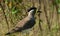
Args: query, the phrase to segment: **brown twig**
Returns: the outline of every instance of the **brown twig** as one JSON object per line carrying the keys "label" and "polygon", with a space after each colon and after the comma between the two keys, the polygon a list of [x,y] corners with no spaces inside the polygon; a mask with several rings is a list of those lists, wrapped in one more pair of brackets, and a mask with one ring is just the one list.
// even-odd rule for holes
{"label": "brown twig", "polygon": [[3,11],[3,15],[4,15],[8,28],[8,32],[9,30],[9,26],[7,18],[5,14],[5,10],[4,12],[5,9],[4,9],[2,4],[0,2],[0,5]]}
{"label": "brown twig", "polygon": [[45,15],[47,22],[49,30],[50,30],[50,21],[48,19],[46,7],[46,3],[45,2],[47,1],[44,1],[44,7]]}
{"label": "brown twig", "polygon": [[41,6],[41,0],[39,0],[39,5],[38,9],[39,15],[38,13],[39,19],[39,27],[42,32],[41,22],[40,24],[41,21],[40,16],[41,10],[40,12]]}

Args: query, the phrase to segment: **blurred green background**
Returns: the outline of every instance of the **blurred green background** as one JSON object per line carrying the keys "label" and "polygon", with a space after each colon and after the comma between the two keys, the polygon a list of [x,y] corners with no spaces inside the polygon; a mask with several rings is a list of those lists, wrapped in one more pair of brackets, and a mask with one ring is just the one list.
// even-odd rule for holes
{"label": "blurred green background", "polygon": [[43,13],[37,13],[37,11],[35,15],[36,21],[36,25],[35,23],[34,27],[27,31],[23,32],[14,33],[8,36],[60,36],[60,0],[0,0],[0,36],[7,36],[5,34],[11,29],[22,19],[26,17],[28,13],[27,12],[28,9],[33,6],[37,7],[37,10],[41,11]]}

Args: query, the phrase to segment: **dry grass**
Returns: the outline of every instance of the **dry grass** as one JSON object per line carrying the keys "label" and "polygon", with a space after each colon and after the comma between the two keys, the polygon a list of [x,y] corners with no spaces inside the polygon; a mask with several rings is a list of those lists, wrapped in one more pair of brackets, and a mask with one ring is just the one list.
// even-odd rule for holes
{"label": "dry grass", "polygon": [[[40,14],[40,18],[42,21],[40,22],[40,26],[39,26],[39,16],[38,15],[39,13],[36,13],[35,17],[36,17],[36,23],[35,26],[29,30],[23,32],[14,33],[8,36],[60,36],[60,24],[59,23],[60,23],[60,14],[57,15],[57,10],[56,7],[53,5],[53,2],[51,0],[49,1],[49,0],[43,1],[43,0],[41,0],[41,3],[40,4],[42,5],[40,7],[42,8],[40,9],[43,12]],[[25,1],[23,0],[23,2],[21,3],[18,2],[19,4],[16,5],[16,2],[13,3],[12,2],[10,2],[11,6],[8,5],[6,5],[7,3],[5,3],[5,9],[6,11],[5,11],[5,14],[9,14],[5,16],[7,17],[8,25],[7,24],[3,13],[3,10],[2,9],[0,10],[0,36],[5,36],[5,33],[7,33],[8,32],[8,27],[9,27],[9,30],[15,26],[19,20],[23,19],[25,16],[27,16],[26,14],[28,13],[26,11],[27,11],[27,9],[33,5],[32,1],[28,1],[28,0]],[[11,6],[13,6],[14,5],[14,7],[17,7],[17,9],[19,9],[20,11],[17,13],[16,14],[13,14],[11,13],[12,12],[12,10],[8,10],[9,8],[12,8]],[[38,8],[39,5],[38,1],[35,0],[35,2],[34,2],[35,5],[34,5],[36,7]],[[49,26],[50,26],[50,29],[49,29]],[[2,1],[1,3],[3,3]],[[22,5],[24,5],[22,6]],[[8,7],[9,6],[9,8]],[[44,7],[46,7],[44,8]],[[23,10],[25,10],[23,11]],[[48,16],[46,17],[46,16]],[[59,16],[57,17],[57,16]],[[49,17],[47,18],[47,17]],[[49,21],[49,23],[48,22]],[[8,25],[10,25],[8,26]],[[4,4],[3,4],[4,5]],[[60,5],[59,5],[60,6]],[[3,6],[4,7],[4,6]],[[1,8],[1,7],[0,7]],[[59,19],[58,18],[59,18]],[[48,20],[48,21],[47,21]],[[49,25],[48,25],[49,24]]]}

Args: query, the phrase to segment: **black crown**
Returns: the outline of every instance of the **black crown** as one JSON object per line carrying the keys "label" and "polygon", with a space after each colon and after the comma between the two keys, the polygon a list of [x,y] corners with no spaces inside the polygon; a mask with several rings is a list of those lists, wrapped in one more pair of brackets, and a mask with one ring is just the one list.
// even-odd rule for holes
{"label": "black crown", "polygon": [[28,9],[28,12],[34,9],[35,10],[38,8],[34,7],[30,7],[32,8]]}

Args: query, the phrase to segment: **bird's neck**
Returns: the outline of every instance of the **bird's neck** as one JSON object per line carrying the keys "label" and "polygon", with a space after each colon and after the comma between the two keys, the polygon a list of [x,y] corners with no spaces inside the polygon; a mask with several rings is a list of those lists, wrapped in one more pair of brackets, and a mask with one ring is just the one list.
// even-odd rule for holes
{"label": "bird's neck", "polygon": [[33,12],[29,12],[28,15],[30,17],[34,17],[34,13]]}

